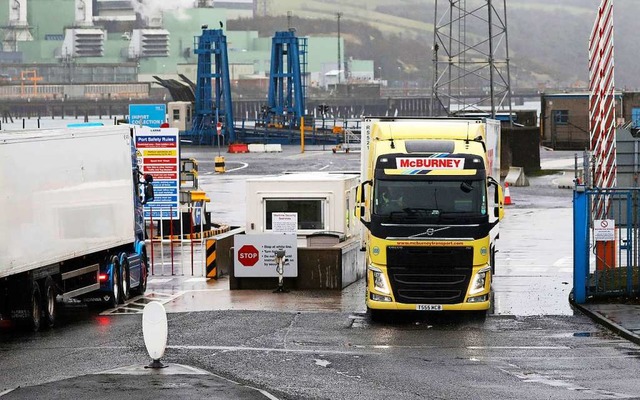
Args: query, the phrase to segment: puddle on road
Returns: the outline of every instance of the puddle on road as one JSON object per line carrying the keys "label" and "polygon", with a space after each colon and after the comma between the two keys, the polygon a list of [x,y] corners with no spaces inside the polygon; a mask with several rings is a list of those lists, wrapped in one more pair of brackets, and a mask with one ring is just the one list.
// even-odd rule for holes
{"label": "puddle on road", "polygon": [[597,331],[590,332],[588,331],[583,331],[581,332],[568,332],[551,335],[550,337],[555,338],[567,338],[574,337],[579,338],[596,337],[601,338],[613,336],[609,332]]}

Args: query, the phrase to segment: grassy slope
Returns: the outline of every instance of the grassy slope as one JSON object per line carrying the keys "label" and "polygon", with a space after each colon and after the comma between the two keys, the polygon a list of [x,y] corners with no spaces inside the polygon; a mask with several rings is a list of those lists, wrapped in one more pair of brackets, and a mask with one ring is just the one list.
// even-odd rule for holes
{"label": "grassy slope", "polygon": [[[433,34],[433,13],[435,9],[435,0],[424,1],[416,0],[393,0],[393,7],[399,10],[428,9],[428,13],[414,13],[411,18],[404,18],[375,10],[379,7],[389,6],[389,0],[351,0],[347,2],[340,0],[270,0],[269,5],[269,15],[286,15],[289,11],[300,18],[319,18],[336,19],[336,12],[341,12],[343,21],[353,20],[358,22],[367,21],[384,33],[404,33],[408,32],[412,35]],[[538,2],[534,0],[508,0],[509,13],[535,13],[539,12],[552,13],[563,13],[569,18],[575,16],[594,15],[594,8],[590,3],[596,0],[583,1],[584,4],[565,5],[551,4],[544,1]],[[447,2],[440,0],[439,7]]]}
{"label": "grassy slope", "polygon": [[[537,83],[563,86],[587,81],[588,39],[600,0],[506,0],[508,9],[509,45],[512,66],[517,79],[524,84],[528,77],[538,76]],[[433,39],[435,0],[300,0],[268,0],[268,11],[270,15],[286,15],[289,10],[298,18],[321,18],[336,21],[336,12],[342,12],[342,22],[347,25],[352,21],[369,24],[383,33],[424,42],[419,51],[428,52]],[[616,0],[614,7],[616,54],[616,86],[631,89],[640,87],[640,65],[634,58],[638,52],[635,28],[639,0]],[[447,1],[438,0],[440,16]],[[467,7],[471,8],[473,3],[485,0],[468,0]],[[493,0],[497,8],[502,7],[502,0]],[[345,33],[349,29],[343,24]]]}

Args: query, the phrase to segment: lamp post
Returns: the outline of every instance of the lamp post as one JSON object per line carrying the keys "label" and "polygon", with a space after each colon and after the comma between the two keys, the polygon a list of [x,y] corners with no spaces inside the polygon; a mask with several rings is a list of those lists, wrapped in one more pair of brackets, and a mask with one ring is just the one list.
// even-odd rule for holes
{"label": "lamp post", "polygon": [[338,57],[338,69],[337,67],[338,72],[337,81],[339,85],[341,81],[341,67],[342,69],[341,62],[342,64],[341,55],[341,41],[340,24],[340,20],[342,15],[341,11],[336,13],[337,19],[337,37],[338,43],[337,41]]}

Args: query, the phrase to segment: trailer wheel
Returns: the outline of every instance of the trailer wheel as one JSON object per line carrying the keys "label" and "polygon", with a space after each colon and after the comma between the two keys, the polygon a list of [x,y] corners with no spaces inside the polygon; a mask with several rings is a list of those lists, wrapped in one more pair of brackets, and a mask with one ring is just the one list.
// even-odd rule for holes
{"label": "trailer wheel", "polygon": [[129,267],[129,263],[127,259],[125,259],[122,264],[120,278],[120,284],[119,286],[120,290],[119,297],[120,303],[124,303],[128,299],[130,295],[130,284]]}
{"label": "trailer wheel", "polygon": [[56,291],[55,284],[52,278],[50,276],[45,279],[44,285],[44,293],[42,306],[44,311],[43,318],[44,325],[48,328],[52,328],[55,324],[57,313],[56,295]]}
{"label": "trailer wheel", "polygon": [[113,266],[112,288],[107,304],[109,308],[114,308],[118,306],[120,301],[120,287],[119,281],[120,283],[119,263],[117,257],[113,256],[110,261]]}
{"label": "trailer wheel", "polygon": [[141,269],[140,274],[141,276],[139,284],[134,291],[137,295],[144,295],[147,287],[148,274],[147,259],[146,251],[143,250],[140,267]]}
{"label": "trailer wheel", "polygon": [[32,285],[31,297],[29,306],[30,314],[29,318],[26,322],[26,326],[30,331],[36,332],[40,329],[41,317],[41,294],[40,289],[38,284],[34,281]]}

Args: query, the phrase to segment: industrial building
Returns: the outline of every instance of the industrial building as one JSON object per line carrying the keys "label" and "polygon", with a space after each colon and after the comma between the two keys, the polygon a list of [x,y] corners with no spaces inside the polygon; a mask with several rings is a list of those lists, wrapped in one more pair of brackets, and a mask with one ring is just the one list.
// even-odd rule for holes
{"label": "industrial building", "polygon": [[[172,78],[181,73],[193,80],[198,60],[193,51],[195,37],[201,33],[202,26],[213,28],[225,27],[227,19],[254,16],[255,0],[203,0],[195,1],[185,0],[169,3],[155,2],[163,6],[150,7],[151,3],[134,0],[0,0],[0,12],[2,47],[0,54],[0,75],[4,83],[27,82],[33,86],[51,84],[97,84],[127,82],[155,82],[153,77]],[[248,92],[266,88],[271,52],[271,37],[260,37],[257,31],[228,31],[224,30],[228,40],[230,73],[234,88],[248,87]],[[335,37],[309,37],[308,41],[307,82],[309,87],[326,88],[340,78],[345,79],[345,72],[337,69],[337,54],[340,47],[342,59],[347,61],[349,76],[358,81],[373,81],[374,61],[345,59],[343,38],[339,47]],[[48,91],[43,88],[30,91],[31,95],[44,94]],[[188,4],[193,6],[170,10],[174,6]]]}

